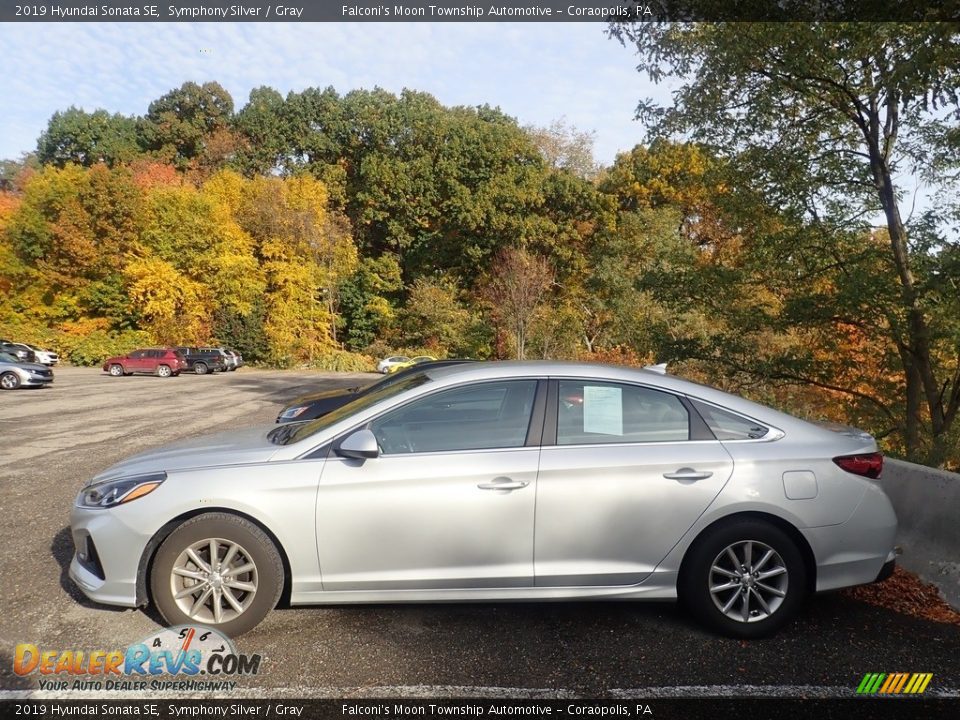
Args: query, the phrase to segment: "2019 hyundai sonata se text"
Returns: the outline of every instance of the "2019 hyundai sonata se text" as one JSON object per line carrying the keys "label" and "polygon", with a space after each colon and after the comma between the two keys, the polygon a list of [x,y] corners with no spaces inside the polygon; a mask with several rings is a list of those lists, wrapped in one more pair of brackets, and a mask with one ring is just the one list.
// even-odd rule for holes
{"label": "2019 hyundai sonata se text", "polygon": [[873,582],[893,571],[896,518],[890,502],[875,482],[883,463],[872,436],[852,429],[827,429],[717,390],[649,370],[570,363],[475,363],[420,370],[310,422],[266,426],[187,441],[137,455],[99,474],[81,490],[71,516],[75,553],[69,574],[91,599],[108,604],[137,607],[152,601],[171,625],[199,621],[234,636],[256,626],[275,605],[286,585],[291,604],[582,599],[680,599],[697,617],[720,633],[747,638],[770,634],[794,616],[808,593]]}

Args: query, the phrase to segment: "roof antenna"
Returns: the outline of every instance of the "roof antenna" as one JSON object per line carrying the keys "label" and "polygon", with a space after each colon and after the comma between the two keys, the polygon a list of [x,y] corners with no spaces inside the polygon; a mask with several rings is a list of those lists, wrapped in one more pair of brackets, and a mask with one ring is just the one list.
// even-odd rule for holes
{"label": "roof antenna", "polygon": [[643,369],[657,373],[663,375],[667,375],[667,362],[651,365],[646,365]]}

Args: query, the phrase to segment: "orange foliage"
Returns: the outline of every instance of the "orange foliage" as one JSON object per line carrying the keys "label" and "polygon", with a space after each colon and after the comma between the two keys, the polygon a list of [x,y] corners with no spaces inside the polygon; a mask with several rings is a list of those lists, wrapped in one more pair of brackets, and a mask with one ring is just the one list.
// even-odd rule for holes
{"label": "orange foliage", "polygon": [[582,361],[637,367],[653,364],[656,362],[651,352],[642,356],[629,346],[618,345],[611,347],[596,347],[593,352],[584,350],[577,358]]}
{"label": "orange foliage", "polygon": [[183,178],[173,166],[150,159],[138,159],[129,164],[129,168],[132,172],[134,184],[144,192],[159,187],[177,187],[183,184]]}

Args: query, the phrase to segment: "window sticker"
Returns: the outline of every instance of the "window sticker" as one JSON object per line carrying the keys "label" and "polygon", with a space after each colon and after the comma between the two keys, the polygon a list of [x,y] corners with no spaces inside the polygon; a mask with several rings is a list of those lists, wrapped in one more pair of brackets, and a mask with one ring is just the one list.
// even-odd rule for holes
{"label": "window sticker", "polygon": [[583,386],[583,432],[622,436],[623,432],[623,414],[622,389],[618,387],[600,386]]}

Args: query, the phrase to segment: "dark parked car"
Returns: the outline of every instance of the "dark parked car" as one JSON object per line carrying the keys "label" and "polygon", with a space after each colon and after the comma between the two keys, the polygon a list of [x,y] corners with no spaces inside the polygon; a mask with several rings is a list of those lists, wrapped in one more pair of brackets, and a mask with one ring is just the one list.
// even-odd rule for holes
{"label": "dark parked car", "polygon": [[356,386],[345,389],[312,393],[297,398],[278,415],[276,423],[298,422],[316,419],[375,389],[381,389],[403,380],[411,374],[425,367],[435,368],[465,363],[474,361],[461,359],[448,359],[422,363],[390,374],[385,378],[369,385]]}
{"label": "dark parked car", "polygon": [[185,369],[202,375],[211,372],[219,372],[228,370],[230,359],[226,352],[220,348],[192,347],[178,347],[177,349],[183,356],[187,364]]}
{"label": "dark parked car", "polygon": [[103,370],[112,376],[117,377],[138,373],[153,374],[163,377],[179,375],[187,366],[186,361],[180,352],[174,348],[167,347],[163,348],[155,348],[139,349],[131,352],[126,355],[109,358],[103,363]]}
{"label": "dark parked car", "polygon": [[25,345],[5,340],[0,340],[0,351],[16,357],[21,362],[34,363],[38,362],[36,354],[30,348]]}

